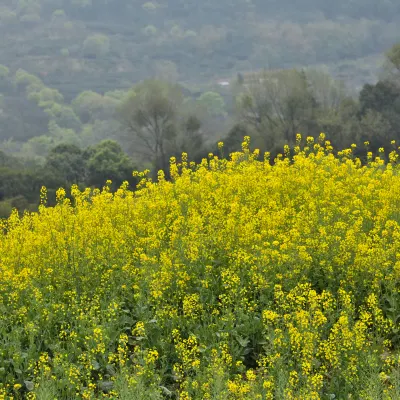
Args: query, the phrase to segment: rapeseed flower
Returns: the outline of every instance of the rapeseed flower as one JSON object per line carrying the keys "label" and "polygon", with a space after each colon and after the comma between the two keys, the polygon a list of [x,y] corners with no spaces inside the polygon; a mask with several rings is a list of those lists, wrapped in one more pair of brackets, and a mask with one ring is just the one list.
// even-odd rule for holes
{"label": "rapeseed flower", "polygon": [[259,150],[252,150],[249,136],[243,139],[242,150],[225,159],[212,153],[198,164],[189,161],[187,153],[170,159],[170,181],[160,170],[157,181],[149,180],[147,171],[133,173],[140,180],[136,191],[130,191],[126,182],[113,194],[108,181],[102,190],[59,189],[56,207],[47,207],[47,191],[42,187],[39,213],[13,214],[0,224],[0,340],[7,345],[0,348],[0,398],[37,398],[49,390],[59,398],[117,398],[123,396],[161,399],[163,395],[192,399],[321,399],[334,394],[338,398],[372,398],[368,388],[374,383],[387,399],[396,397],[400,364],[398,331],[400,260],[400,181],[397,149],[391,151],[386,162],[383,147],[376,156],[369,150],[365,166],[354,154],[355,145],[336,153],[323,133],[316,139],[297,135],[295,148],[285,147],[272,166],[268,152],[259,161]]}

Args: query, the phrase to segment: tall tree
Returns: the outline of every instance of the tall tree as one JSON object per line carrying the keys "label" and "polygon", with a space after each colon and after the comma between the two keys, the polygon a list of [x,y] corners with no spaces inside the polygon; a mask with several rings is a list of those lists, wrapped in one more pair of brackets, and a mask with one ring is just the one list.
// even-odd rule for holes
{"label": "tall tree", "polygon": [[310,129],[315,121],[316,102],[308,86],[308,82],[304,73],[296,70],[280,70],[282,71],[267,72],[252,75],[244,86],[244,91],[239,95],[238,102],[240,120],[253,128],[259,137],[263,139],[266,148],[271,148],[283,142],[294,142],[296,133],[300,131],[308,131],[311,135]]}
{"label": "tall tree", "polygon": [[149,80],[142,83],[133,88],[129,95],[118,108],[118,114],[122,124],[125,128],[127,134],[131,137],[133,150],[139,153],[145,154],[153,163],[156,170],[161,169],[167,171],[169,166],[168,159],[171,147],[179,129],[178,122],[178,116],[179,110],[183,103],[183,97],[182,92],[179,86],[166,83],[154,80]]}
{"label": "tall tree", "polygon": [[[372,121],[371,115],[378,115],[380,118],[376,118],[376,122],[380,121],[386,127],[386,133],[382,132],[377,136],[388,140],[400,138],[400,85],[394,85],[392,81],[386,80],[373,85],[368,84],[364,86],[359,95],[360,107],[360,119],[368,117]],[[381,141],[376,144],[378,146],[383,144]]]}

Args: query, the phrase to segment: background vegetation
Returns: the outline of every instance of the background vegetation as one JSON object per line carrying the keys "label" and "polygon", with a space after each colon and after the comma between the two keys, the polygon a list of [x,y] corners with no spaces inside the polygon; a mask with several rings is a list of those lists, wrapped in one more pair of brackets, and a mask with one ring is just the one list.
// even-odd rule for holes
{"label": "background vegetation", "polygon": [[286,143],[293,143],[297,130],[317,135],[323,130],[338,148],[368,140],[373,151],[386,141],[398,138],[400,119],[398,61],[400,57],[396,43],[400,38],[396,28],[400,14],[398,5],[394,0],[378,4],[373,1],[338,2],[333,8],[328,1],[306,1],[301,10],[289,6],[291,1],[238,1],[204,2],[160,1],[156,2],[68,0],[13,0],[0,8],[0,160],[0,215],[7,216],[13,206],[32,209],[38,206],[40,185],[47,185],[52,203],[58,187],[73,184],[101,187],[108,178],[115,179],[115,188],[126,176],[127,167],[149,168],[154,176],[160,167],[168,174],[169,158],[186,150],[195,161],[205,157],[219,139],[224,138],[227,151],[239,149],[243,136],[250,134],[257,146],[274,154]]}
{"label": "background vegetation", "polygon": [[400,19],[400,8],[396,0],[388,0],[384,2],[355,0],[351,2],[340,0],[333,5],[327,0],[305,0],[299,8],[290,0],[279,1],[273,0],[222,0],[217,4],[209,0],[198,3],[193,0],[161,0],[157,1],[117,0],[113,2],[106,0],[13,0],[3,5],[0,12],[2,42],[0,50],[0,62],[14,70],[29,65],[29,72],[42,77],[47,85],[58,89],[70,100],[83,90],[95,90],[102,93],[111,90],[125,88],[132,83],[149,77],[149,73],[168,80],[173,79],[190,83],[207,83],[212,79],[227,78],[241,72],[263,68],[276,69],[304,65],[329,64],[335,71],[335,75],[343,76],[358,85],[367,82],[376,72],[375,58],[400,39],[397,27]]}

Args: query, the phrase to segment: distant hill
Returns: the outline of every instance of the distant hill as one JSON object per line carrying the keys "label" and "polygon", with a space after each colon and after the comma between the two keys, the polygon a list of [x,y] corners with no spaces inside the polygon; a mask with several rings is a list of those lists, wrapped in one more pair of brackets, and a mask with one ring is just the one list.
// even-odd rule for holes
{"label": "distant hill", "polygon": [[195,83],[204,83],[245,71],[269,68],[327,64],[335,74],[357,86],[374,78],[376,73],[375,57],[400,39],[400,33],[397,28],[400,21],[400,3],[396,0],[356,0],[352,1],[306,0],[300,5],[292,0],[204,0],[162,0],[150,2],[131,0],[13,0],[0,7],[0,62],[14,71],[20,67],[40,77],[46,85],[57,88],[69,100],[84,90],[95,90],[99,92],[128,87],[134,82],[150,76]]}

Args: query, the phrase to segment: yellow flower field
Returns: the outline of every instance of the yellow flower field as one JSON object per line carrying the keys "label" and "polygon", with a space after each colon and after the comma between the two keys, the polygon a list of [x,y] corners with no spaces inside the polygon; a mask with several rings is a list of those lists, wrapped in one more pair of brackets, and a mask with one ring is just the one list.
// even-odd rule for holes
{"label": "yellow flower field", "polygon": [[335,154],[323,134],[316,140],[310,138],[289,149],[271,165],[268,153],[264,157],[249,149],[249,138],[245,137],[242,152],[232,154],[229,160],[213,155],[198,165],[189,164],[184,153],[181,161],[171,160],[171,181],[167,181],[160,171],[157,183],[146,178],[145,173],[136,173],[142,179],[135,193],[123,186],[114,194],[106,187],[101,191],[71,189],[71,198],[60,188],[57,207],[46,207],[46,190],[42,190],[43,204],[38,212],[19,217],[16,211],[0,225],[0,399],[164,399],[261,399],[400,399],[400,178],[396,148],[375,158],[369,153],[364,164],[347,149]]}

